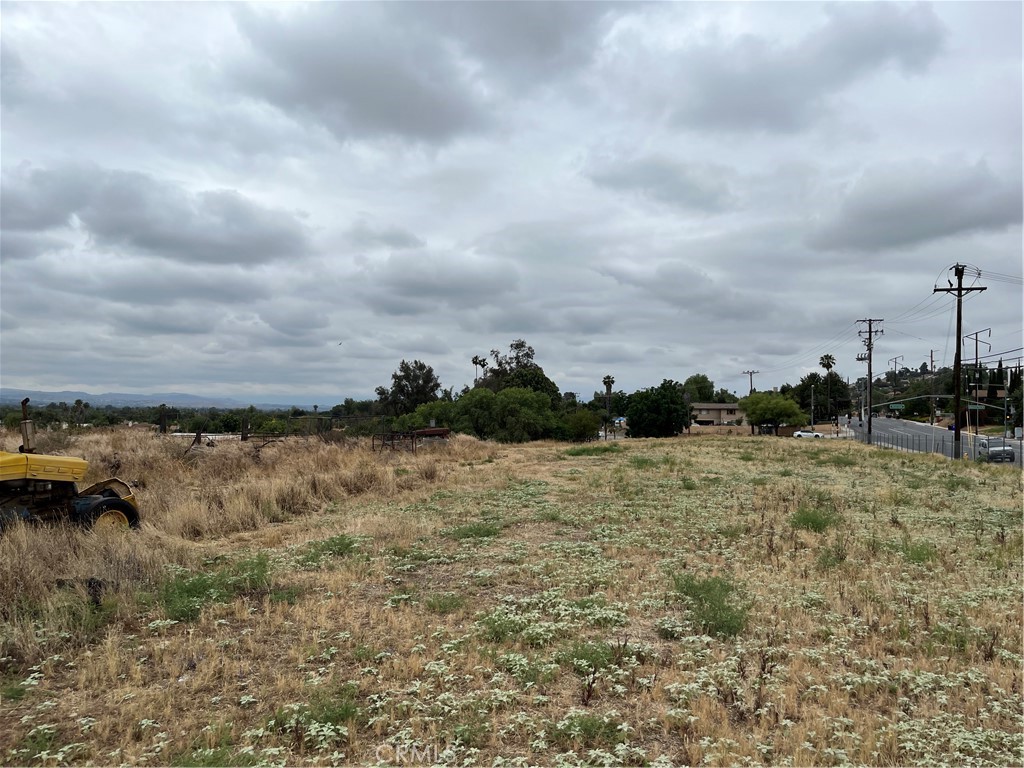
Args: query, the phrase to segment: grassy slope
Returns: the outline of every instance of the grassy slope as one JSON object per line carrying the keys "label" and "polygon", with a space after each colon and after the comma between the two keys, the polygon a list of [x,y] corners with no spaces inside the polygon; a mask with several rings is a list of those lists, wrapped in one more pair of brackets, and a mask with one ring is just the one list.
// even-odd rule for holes
{"label": "grassy slope", "polygon": [[[1020,764],[1024,759],[1021,731],[1021,474],[1014,470],[885,451],[849,443],[736,437],[625,441],[576,449],[550,443],[496,448],[466,440],[428,454],[377,457],[366,450],[319,445],[221,446],[197,459],[148,437],[85,437],[73,448],[94,461],[97,477],[116,465],[122,478],[141,480],[146,529],[130,538],[20,529],[0,540],[0,760],[6,763],[292,764],[438,762],[773,764]],[[103,578],[106,588],[96,606],[82,587],[55,587],[55,579]]]}

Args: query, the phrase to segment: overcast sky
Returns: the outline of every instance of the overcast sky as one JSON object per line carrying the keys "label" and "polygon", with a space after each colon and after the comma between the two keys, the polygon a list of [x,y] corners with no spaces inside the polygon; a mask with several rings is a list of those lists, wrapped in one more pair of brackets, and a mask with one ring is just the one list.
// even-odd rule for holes
{"label": "overcast sky", "polygon": [[392,3],[263,4],[165,3],[59,4],[2,3],[2,270],[0,274],[0,382],[4,387],[94,392],[180,392],[322,405],[372,396],[403,360],[422,359],[456,390],[473,380],[472,358],[524,338],[559,388],[589,397],[609,373],[626,393],[702,371],[720,387],[746,394],[751,369],[758,389],[796,382],[830,352],[844,378],[864,375],[857,319],[883,317],[874,370],[900,365],[952,364],[956,343],[952,296],[936,293],[957,260],[973,265],[965,283],[989,286],[964,303],[964,333],[991,328],[991,352],[1019,358],[1022,345],[1022,4],[1000,3]]}

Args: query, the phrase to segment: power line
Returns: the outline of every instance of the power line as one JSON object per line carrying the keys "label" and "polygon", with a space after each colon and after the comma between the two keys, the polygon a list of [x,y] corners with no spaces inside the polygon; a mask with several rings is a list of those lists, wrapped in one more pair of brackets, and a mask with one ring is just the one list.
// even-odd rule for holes
{"label": "power line", "polygon": [[981,360],[998,357],[1016,352],[1024,351],[1024,347],[1020,347],[1022,348],[1017,348],[1003,352],[984,355],[979,357],[978,359]]}
{"label": "power line", "polygon": [[845,341],[853,339],[853,323],[839,332],[829,339],[814,346],[802,353],[783,360],[781,364],[774,368],[770,369],[765,369],[763,373],[772,373],[789,368],[804,360],[813,358],[817,352]]}
{"label": "power line", "polygon": [[[911,325],[926,321],[939,316],[945,311],[945,307],[944,307],[912,320],[905,320],[896,324],[903,325]],[[964,300],[965,303],[978,297],[974,296],[967,296]],[[951,306],[956,306],[956,302],[951,302]],[[934,289],[936,290],[947,291],[947,289]]]}
{"label": "power line", "polygon": [[972,264],[964,265],[974,272],[975,281],[983,277],[987,280],[1020,285],[1024,283],[1024,277],[1017,275],[984,270],[977,266]]}

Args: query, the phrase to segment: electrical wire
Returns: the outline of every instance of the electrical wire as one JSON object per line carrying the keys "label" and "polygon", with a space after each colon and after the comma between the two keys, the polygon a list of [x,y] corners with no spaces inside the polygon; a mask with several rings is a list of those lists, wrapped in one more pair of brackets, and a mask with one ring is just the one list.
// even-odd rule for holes
{"label": "electrical wire", "polygon": [[763,369],[758,373],[771,373],[790,368],[805,360],[812,359],[818,351],[854,340],[855,336],[855,322],[849,325],[829,339],[814,346],[805,351],[786,360],[777,367],[770,369]]}
{"label": "electrical wire", "polygon": [[983,278],[989,281],[1001,282],[1020,285],[1024,283],[1024,277],[1010,274],[983,270],[979,267],[971,264],[966,265],[975,272],[975,280]]}
{"label": "electrical wire", "polygon": [[899,322],[904,319],[913,316],[918,307],[928,301],[928,305],[919,311],[924,312],[933,304],[940,301],[945,297],[939,294],[933,292],[909,309],[889,319],[889,322]]}
{"label": "electrical wire", "polygon": [[994,353],[983,355],[978,358],[980,360],[991,358],[999,357],[1016,352],[1024,351],[1024,347],[1020,347],[1022,348],[1017,348],[1003,352],[998,353]]}

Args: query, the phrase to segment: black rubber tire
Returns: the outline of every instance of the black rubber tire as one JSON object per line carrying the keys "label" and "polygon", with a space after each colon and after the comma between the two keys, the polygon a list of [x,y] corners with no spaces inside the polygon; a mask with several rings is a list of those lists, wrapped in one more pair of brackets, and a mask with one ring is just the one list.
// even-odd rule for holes
{"label": "black rubber tire", "polygon": [[93,528],[101,526],[110,526],[137,529],[140,525],[138,514],[133,506],[120,498],[101,498],[87,509],[81,516],[81,523],[88,528]]}

